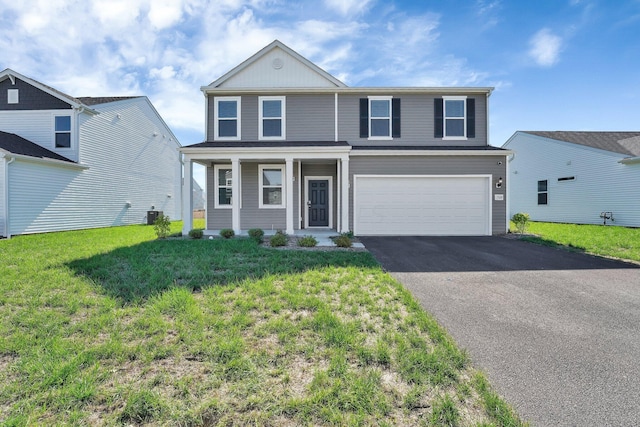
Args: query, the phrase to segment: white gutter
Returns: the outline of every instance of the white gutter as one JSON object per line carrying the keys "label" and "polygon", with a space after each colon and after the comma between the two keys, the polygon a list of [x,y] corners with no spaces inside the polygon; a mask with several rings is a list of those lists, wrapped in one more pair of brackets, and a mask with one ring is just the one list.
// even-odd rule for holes
{"label": "white gutter", "polygon": [[344,94],[367,94],[371,95],[408,94],[472,94],[489,94],[495,89],[492,87],[345,87],[337,88],[333,87],[321,88],[307,88],[303,87],[295,88],[224,88],[217,87],[203,86],[199,89],[205,94],[247,94],[298,94],[296,93],[331,94],[337,93]]}
{"label": "white gutter", "polygon": [[35,157],[24,155],[15,154],[11,154],[11,157],[15,160],[21,160],[30,162],[39,163],[53,164],[53,165],[75,169],[85,170],[90,168],[88,165],[54,159]]}
{"label": "white gutter", "polygon": [[5,212],[4,213],[5,236],[7,239],[11,238],[9,224],[9,165],[15,161],[15,157],[10,157],[8,161],[5,155],[5,176],[4,183],[5,187],[4,196],[5,196],[4,207]]}

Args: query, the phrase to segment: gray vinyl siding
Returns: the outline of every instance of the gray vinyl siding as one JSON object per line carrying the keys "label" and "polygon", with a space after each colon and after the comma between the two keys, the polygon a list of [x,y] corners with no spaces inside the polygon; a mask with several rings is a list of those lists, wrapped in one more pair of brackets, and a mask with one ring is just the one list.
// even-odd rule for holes
{"label": "gray vinyl siding", "polygon": [[[508,183],[506,177],[506,156],[458,156],[454,157],[442,156],[372,156],[370,157],[351,157],[350,166],[350,181],[353,185],[353,176],[365,174],[372,175],[468,175],[492,174],[492,234],[504,234],[506,230],[506,210]],[[350,219],[349,228],[353,230],[353,186],[351,184],[349,197],[350,209]],[[504,178],[502,188],[496,189],[493,183],[500,177]],[[504,194],[504,200],[500,201],[495,200],[494,194]]]}
{"label": "gray vinyl siding", "polygon": [[[49,110],[72,109],[71,105],[17,78],[15,80],[15,85],[11,84],[11,79],[7,78],[0,82],[0,111],[31,110]],[[8,104],[7,93],[8,89],[18,89],[19,93],[19,102],[16,104]]]}
{"label": "gray vinyl siding", "polygon": [[339,95],[339,104],[338,108],[339,114],[338,124],[339,132],[338,139],[346,141],[353,145],[394,145],[461,146],[481,146],[488,145],[487,140],[486,117],[487,113],[486,102],[486,96],[468,96],[475,99],[475,123],[476,137],[465,140],[445,140],[434,137],[434,95],[403,94],[399,95],[389,91],[389,96],[401,99],[401,137],[390,140],[369,140],[365,138],[360,138],[359,128],[359,98],[367,98],[368,93],[343,95]]}
{"label": "gray vinyl siding", "polygon": [[335,138],[335,100],[334,95],[326,95],[287,95],[286,100],[287,113],[286,122],[286,132],[287,140],[296,141],[333,141]]}
{"label": "gray vinyl siding", "polygon": [[302,187],[303,197],[301,202],[303,207],[302,211],[302,224],[305,224],[305,218],[307,214],[306,203],[308,199],[307,194],[307,189],[304,182],[306,176],[330,176],[333,178],[332,193],[332,223],[335,229],[337,222],[337,174],[336,172],[337,168],[336,163],[328,164],[306,164],[302,163]]}
{"label": "gray vinyl siding", "polygon": [[[335,137],[335,117],[334,110],[335,106],[334,95],[286,95],[286,139],[292,141],[333,141]],[[257,95],[243,95],[241,99],[241,139],[245,141],[259,141],[259,108]],[[208,104],[208,131],[207,140],[214,141],[215,104],[213,95],[207,98]]]}
{"label": "gray vinyl siding", "polygon": [[[268,162],[241,162],[241,189],[242,205],[240,211],[240,226],[243,231],[253,228],[261,228],[265,230],[286,230],[286,208],[277,209],[259,208],[259,200],[260,194],[259,185],[258,166]],[[212,164],[207,170],[207,230],[219,230],[225,228],[232,228],[232,209],[215,209],[215,197],[217,197],[214,182],[214,168]],[[297,163],[294,163],[294,223],[294,229],[300,229],[299,224],[296,220],[298,209]],[[283,163],[273,163],[281,165]]]}

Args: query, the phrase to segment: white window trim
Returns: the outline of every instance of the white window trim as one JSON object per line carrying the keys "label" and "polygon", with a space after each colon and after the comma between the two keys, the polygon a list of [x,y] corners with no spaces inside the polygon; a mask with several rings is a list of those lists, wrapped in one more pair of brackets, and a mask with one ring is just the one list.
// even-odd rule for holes
{"label": "white window trim", "polygon": [[[467,96],[443,96],[443,140],[467,140],[467,106],[466,104]],[[446,124],[447,120],[446,107],[447,100],[452,101],[464,101],[464,115],[462,119],[463,121],[463,136],[446,136]],[[462,120],[459,118],[452,118],[449,120]]]}
{"label": "white window trim", "polygon": [[[214,108],[215,112],[214,127],[214,140],[228,141],[237,140],[241,140],[241,97],[237,96],[230,96],[228,97],[214,97]],[[237,114],[236,118],[237,124],[237,137],[223,137],[219,136],[219,110],[218,105],[219,101],[235,101],[237,104]]]}
{"label": "white window trim", "polygon": [[[219,188],[231,188],[231,185],[220,185],[219,178],[219,170],[223,169],[224,170],[228,169],[231,170],[233,166],[230,164],[215,164],[214,167],[214,209],[232,209],[232,204],[227,205],[219,203]],[[232,177],[232,180],[236,178]],[[236,197],[233,194],[232,197]]]}
{"label": "white window trim", "polygon": [[[281,164],[260,164],[258,168],[259,180],[259,208],[264,209],[279,209],[286,208],[286,176],[285,172],[286,170],[285,165]],[[282,186],[263,186],[263,169],[280,169],[282,176]],[[282,203],[279,205],[269,205],[263,203],[263,188],[282,188]]]}
{"label": "white window trim", "polygon": [[548,206],[548,202],[549,184],[549,180],[547,179],[540,179],[542,180],[537,180],[537,184],[539,187],[539,183],[544,181],[546,184],[547,189],[544,191],[537,190],[537,197],[541,194],[546,194],[547,196],[547,198],[546,203],[543,204],[537,203],[537,206]]}
{"label": "white window trim", "polygon": [[[369,135],[368,140],[392,140],[392,119],[393,115],[392,106],[392,96],[368,96],[368,103],[369,101],[368,109],[369,113],[368,122]],[[372,128],[372,114],[371,101],[388,101],[389,105],[389,118],[388,116],[389,124],[389,136],[371,136]],[[378,119],[384,119],[382,118],[375,118]]]}
{"label": "white window trim", "polygon": [[7,103],[10,104],[19,104],[19,89],[8,89],[7,92]]}
{"label": "white window trim", "polygon": [[[59,112],[54,112],[51,117],[52,129],[52,139],[51,146],[54,151],[67,152],[75,150],[75,140],[74,136],[75,122],[75,118],[74,114]],[[61,133],[67,133],[67,131],[56,131],[56,117],[70,117],[70,147],[56,147],[56,134]]]}
{"label": "white window trim", "polygon": [[[259,112],[259,140],[286,140],[286,96],[258,96]],[[281,101],[281,136],[271,137],[267,137],[263,136],[263,101],[271,101],[273,100],[277,100]],[[274,119],[272,118],[266,118],[269,119]]]}

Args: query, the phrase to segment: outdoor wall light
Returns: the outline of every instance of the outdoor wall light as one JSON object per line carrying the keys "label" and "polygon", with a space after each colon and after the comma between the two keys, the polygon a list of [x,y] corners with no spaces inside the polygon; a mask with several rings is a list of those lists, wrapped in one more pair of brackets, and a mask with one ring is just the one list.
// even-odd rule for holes
{"label": "outdoor wall light", "polygon": [[130,201],[126,201],[125,203],[125,207],[127,208],[131,208],[132,205]]}
{"label": "outdoor wall light", "polygon": [[503,180],[501,176],[496,182],[495,185],[496,188],[501,188],[502,186]]}

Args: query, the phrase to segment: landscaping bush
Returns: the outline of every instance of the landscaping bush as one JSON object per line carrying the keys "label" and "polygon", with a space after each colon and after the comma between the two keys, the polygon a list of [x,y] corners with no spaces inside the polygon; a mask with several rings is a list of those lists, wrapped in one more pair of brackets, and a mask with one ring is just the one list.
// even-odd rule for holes
{"label": "landscaping bush", "polygon": [[219,234],[224,238],[227,239],[229,239],[235,236],[235,232],[231,229],[222,229]]}
{"label": "landscaping bush", "polygon": [[521,234],[525,232],[529,224],[530,218],[529,214],[525,213],[515,213],[511,219],[515,225],[516,229],[517,232]]}
{"label": "landscaping bush", "polygon": [[170,224],[170,219],[168,215],[160,214],[154,222],[154,229],[158,239],[163,239],[169,236],[170,230],[171,222]]}
{"label": "landscaping bush", "polygon": [[305,236],[299,239],[298,240],[298,245],[302,247],[315,247],[318,243],[317,239],[315,237],[311,236]]}
{"label": "landscaping bush", "polygon": [[334,239],[334,243],[339,247],[349,248],[352,247],[352,241],[350,237],[345,233],[344,233]]}
{"label": "landscaping bush", "polygon": [[191,238],[196,239],[201,239],[203,236],[203,230],[199,229],[191,229],[188,234]]}
{"label": "landscaping bush", "polygon": [[264,232],[262,229],[258,228],[253,228],[255,229],[250,229],[248,232],[249,237],[259,243],[263,243]]}
{"label": "landscaping bush", "polygon": [[283,231],[279,230],[270,238],[270,245],[273,247],[286,246],[288,242],[288,237]]}

